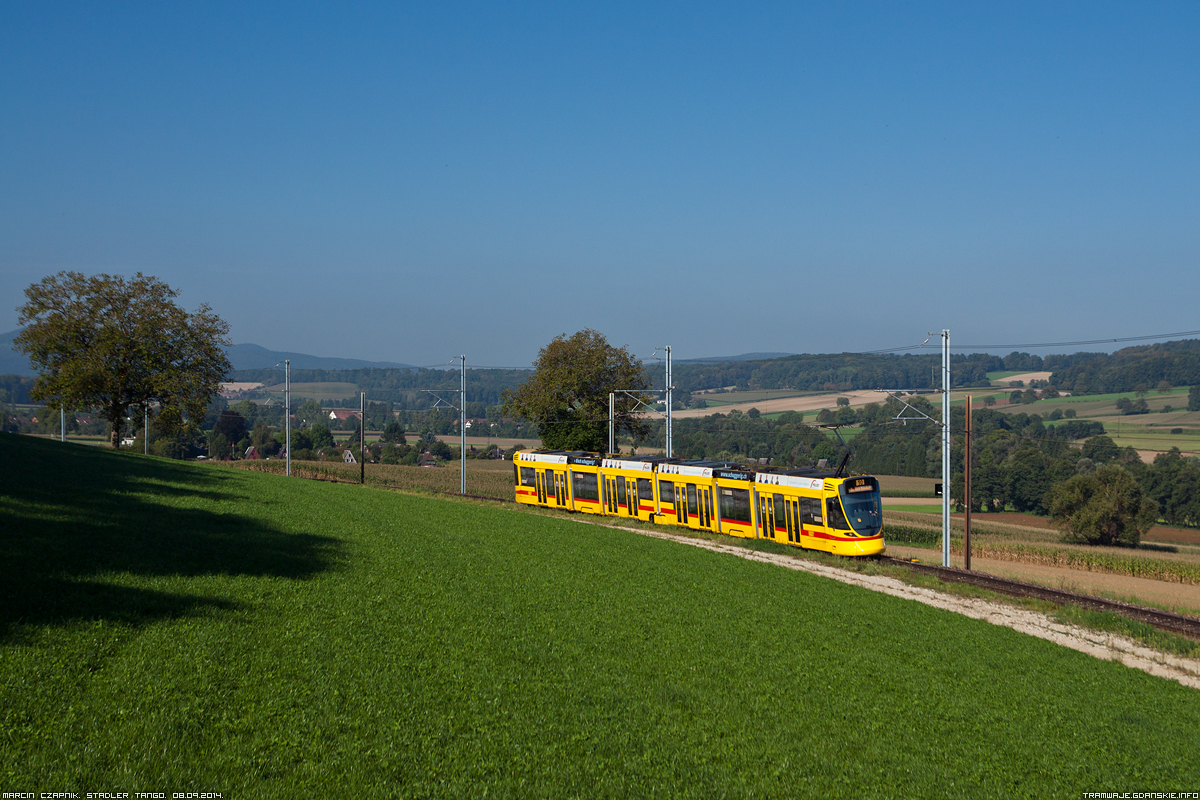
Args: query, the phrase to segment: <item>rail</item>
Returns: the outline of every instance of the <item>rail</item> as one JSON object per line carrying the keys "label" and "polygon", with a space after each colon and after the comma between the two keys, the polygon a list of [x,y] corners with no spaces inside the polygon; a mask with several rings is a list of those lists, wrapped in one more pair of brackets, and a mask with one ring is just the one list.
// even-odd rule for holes
{"label": "rail", "polygon": [[955,568],[920,563],[888,556],[878,556],[879,562],[902,567],[924,574],[934,575],[944,582],[971,585],[1011,596],[1038,599],[1062,605],[1072,605],[1092,610],[1114,613],[1174,633],[1200,640],[1200,619],[1162,610],[1090,596],[1002,578],[982,573]]}

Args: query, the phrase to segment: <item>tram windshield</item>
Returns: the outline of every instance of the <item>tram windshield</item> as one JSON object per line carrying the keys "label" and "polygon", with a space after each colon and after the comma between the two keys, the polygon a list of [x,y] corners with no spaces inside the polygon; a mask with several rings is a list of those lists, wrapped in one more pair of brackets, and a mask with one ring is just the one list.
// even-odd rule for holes
{"label": "tram windshield", "polygon": [[849,524],[859,536],[870,537],[878,535],[882,527],[882,516],[880,494],[877,482],[872,477],[855,477],[845,481],[839,488],[840,499]]}

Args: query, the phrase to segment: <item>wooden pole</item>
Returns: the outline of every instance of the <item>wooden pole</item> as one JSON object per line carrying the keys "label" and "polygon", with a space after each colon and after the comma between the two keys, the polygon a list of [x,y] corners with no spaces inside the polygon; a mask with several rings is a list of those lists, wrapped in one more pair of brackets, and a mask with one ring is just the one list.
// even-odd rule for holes
{"label": "wooden pole", "polygon": [[972,425],[972,398],[967,395],[965,403],[966,421],[964,434],[964,491],[966,505],[964,519],[964,561],[966,570],[971,570],[970,530],[971,532],[971,500],[972,494],[971,475],[972,445],[971,441]]}

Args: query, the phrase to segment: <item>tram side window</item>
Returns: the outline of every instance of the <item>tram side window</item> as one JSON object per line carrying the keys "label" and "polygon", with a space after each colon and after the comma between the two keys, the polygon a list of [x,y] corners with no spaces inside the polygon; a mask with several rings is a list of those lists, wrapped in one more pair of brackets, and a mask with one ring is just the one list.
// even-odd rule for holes
{"label": "tram side window", "polygon": [[720,489],[720,509],[722,518],[732,521],[751,524],[751,511],[749,495],[749,490],[741,489],[724,489]]}
{"label": "tram side window", "polygon": [[668,481],[659,481],[660,502],[664,505],[669,504],[674,504],[675,500],[675,487],[673,483]]}
{"label": "tram side window", "polygon": [[600,498],[597,476],[595,473],[572,472],[573,478],[574,498],[581,500],[589,500],[599,502]]}
{"label": "tram side window", "polygon": [[520,467],[520,477],[521,485],[526,486],[535,486],[536,484],[535,469],[528,467]]}
{"label": "tram side window", "polygon": [[800,515],[802,524],[823,524],[820,501],[814,498],[801,498],[799,502],[800,504]]}
{"label": "tram side window", "polygon": [[776,528],[782,529],[786,528],[786,519],[784,507],[784,499],[782,495],[774,495],[773,499],[774,511],[774,524]]}
{"label": "tram side window", "polygon": [[650,479],[639,478],[637,481],[637,491],[639,499],[651,502],[654,500],[652,483]]}
{"label": "tram side window", "polygon": [[830,497],[826,499],[826,505],[828,521],[828,526],[838,530],[850,530],[850,527],[846,520],[839,503],[837,497]]}

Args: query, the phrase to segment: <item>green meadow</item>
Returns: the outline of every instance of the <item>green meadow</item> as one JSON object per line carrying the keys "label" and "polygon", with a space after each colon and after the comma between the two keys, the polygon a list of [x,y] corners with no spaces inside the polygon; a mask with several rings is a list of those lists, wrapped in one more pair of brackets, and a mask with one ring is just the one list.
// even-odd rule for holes
{"label": "green meadow", "polygon": [[0,434],[0,558],[4,596],[0,628],[0,791],[218,791],[235,798],[291,798],[315,792],[364,797],[1077,797],[1091,791],[1196,791],[1200,786],[1200,692],[999,627],[817,577],[558,516],[363,487],[195,465]]}
{"label": "green meadow", "polygon": [[[356,384],[347,382],[292,382],[290,388],[293,398],[306,399],[313,399],[319,401],[343,399],[349,397],[355,397],[360,393],[360,389]],[[278,384],[261,389],[261,391],[266,392],[280,393],[284,391],[284,384]]]}

